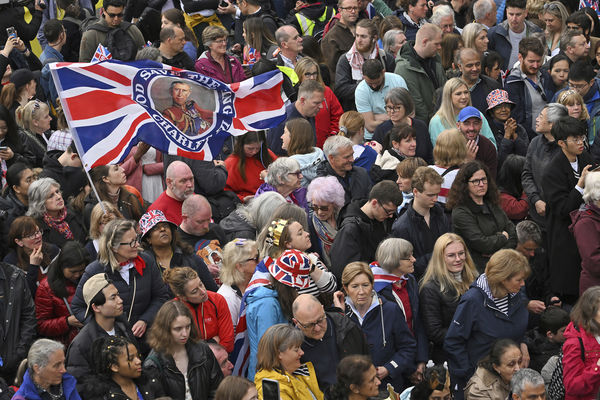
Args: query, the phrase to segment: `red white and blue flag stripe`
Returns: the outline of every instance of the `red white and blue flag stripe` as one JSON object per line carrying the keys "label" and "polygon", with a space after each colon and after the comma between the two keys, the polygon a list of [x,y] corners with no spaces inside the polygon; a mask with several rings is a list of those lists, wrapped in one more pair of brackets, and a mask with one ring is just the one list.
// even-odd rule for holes
{"label": "red white and blue flag stripe", "polygon": [[112,59],[112,55],[108,49],[101,44],[99,44],[91,61],[93,63]]}
{"label": "red white and blue flag stripe", "polygon": [[[238,83],[228,85],[215,79],[147,60],[128,63],[112,60],[95,63],[55,63],[50,66],[63,108],[86,171],[98,165],[114,164],[122,161],[139,140],[149,144],[165,154],[178,155],[194,159],[211,160],[220,152],[224,142],[229,136],[275,127],[285,120],[285,107],[288,100],[282,90],[283,75],[278,70],[259,75]],[[214,98],[214,108],[210,127],[197,135],[189,136],[183,133],[155,107],[154,94],[151,90],[161,79],[167,82],[183,81],[192,87],[198,87]]]}
{"label": "red white and blue flag stripe", "polygon": [[403,278],[390,273],[385,270],[379,266],[378,262],[374,262],[370,264],[370,265],[374,278],[374,289],[377,293],[382,289],[387,286],[403,279]]}

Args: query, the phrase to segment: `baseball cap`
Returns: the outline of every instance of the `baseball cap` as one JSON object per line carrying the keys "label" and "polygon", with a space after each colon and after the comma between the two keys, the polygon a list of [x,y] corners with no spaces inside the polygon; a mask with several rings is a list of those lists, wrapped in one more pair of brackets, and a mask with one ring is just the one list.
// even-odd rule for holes
{"label": "baseball cap", "polygon": [[91,302],[96,295],[100,292],[106,287],[112,283],[108,278],[105,273],[100,273],[93,276],[87,280],[83,286],[83,297],[85,302],[87,306],[84,318],[87,318],[87,316],[91,307]]}
{"label": "baseball cap", "polygon": [[41,73],[40,71],[32,71],[26,68],[22,68],[12,72],[10,78],[10,82],[14,84],[17,89],[23,86],[31,81],[40,77]]}
{"label": "baseball cap", "polygon": [[479,110],[474,107],[471,106],[467,106],[461,110],[458,117],[458,121],[461,122],[465,122],[467,119],[475,117],[479,119],[481,119],[481,114]]}

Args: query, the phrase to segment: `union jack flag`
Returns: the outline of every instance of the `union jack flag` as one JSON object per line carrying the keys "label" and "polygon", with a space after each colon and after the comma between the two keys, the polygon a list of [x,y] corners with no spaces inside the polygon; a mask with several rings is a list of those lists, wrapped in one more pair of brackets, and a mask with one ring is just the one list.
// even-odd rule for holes
{"label": "union jack flag", "polygon": [[101,44],[99,44],[92,59],[91,58],[91,63],[93,63],[112,59],[112,55],[108,49]]}
{"label": "union jack flag", "polygon": [[[55,63],[50,66],[63,108],[84,166],[88,170],[96,166],[119,163],[128,155],[132,147],[140,141],[147,143],[164,153],[195,159],[210,160],[220,152],[224,142],[230,135],[237,135],[278,126],[285,118],[285,107],[288,100],[282,90],[283,75],[278,71],[273,71],[230,85],[194,72],[182,70],[148,60],[128,63],[110,60],[97,63]],[[174,89],[175,84],[187,85],[187,90],[193,96],[177,112],[192,121],[191,126],[200,126],[202,130],[181,132],[181,121],[174,121],[165,114],[165,109],[177,109]]]}
{"label": "union jack flag", "polygon": [[381,268],[377,262],[370,263],[370,265],[374,278],[374,289],[377,293],[382,289],[387,286],[403,279],[403,278],[390,273]]}

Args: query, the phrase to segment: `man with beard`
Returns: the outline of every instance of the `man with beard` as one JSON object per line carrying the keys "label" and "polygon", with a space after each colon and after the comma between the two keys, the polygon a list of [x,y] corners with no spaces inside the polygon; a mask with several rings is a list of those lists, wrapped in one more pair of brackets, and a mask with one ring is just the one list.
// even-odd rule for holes
{"label": "man with beard", "polygon": [[492,176],[496,179],[497,165],[497,153],[494,144],[488,139],[480,134],[482,123],[481,113],[475,108],[471,106],[467,106],[459,113],[457,125],[458,129],[465,137],[467,141],[467,157],[471,160],[478,160],[487,166]]}
{"label": "man with beard", "polygon": [[182,222],[181,210],[183,201],[194,193],[194,177],[192,171],[188,165],[181,161],[173,161],[168,167],[166,171],[166,184],[167,188],[147,210],[158,210],[162,211],[166,218],[170,221],[178,225]]}

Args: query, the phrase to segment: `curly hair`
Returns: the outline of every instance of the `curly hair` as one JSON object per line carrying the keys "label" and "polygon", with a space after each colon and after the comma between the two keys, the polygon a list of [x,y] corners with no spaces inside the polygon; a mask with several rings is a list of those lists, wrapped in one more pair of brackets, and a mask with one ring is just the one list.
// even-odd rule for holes
{"label": "curly hair", "polygon": [[478,161],[470,161],[462,166],[458,172],[454,180],[449,192],[446,205],[448,209],[452,209],[457,206],[465,204],[465,203],[469,197],[469,181],[471,178],[477,171],[482,170],[485,172],[488,182],[488,188],[486,193],[484,196],[484,202],[489,204],[496,205],[499,203],[499,191],[493,178],[490,174],[487,166]]}
{"label": "curly hair", "polygon": [[126,337],[114,336],[103,336],[93,341],[91,348],[91,352],[92,370],[99,375],[111,376],[113,372],[112,372],[111,367],[118,363],[119,356],[125,351],[128,360],[130,357],[128,346],[130,344],[136,345]]}
{"label": "curly hair", "polygon": [[369,356],[356,354],[344,357],[339,363],[336,370],[337,382],[328,389],[326,398],[334,400],[346,400],[352,389],[352,385],[359,387],[364,383],[366,373],[374,366]]}

